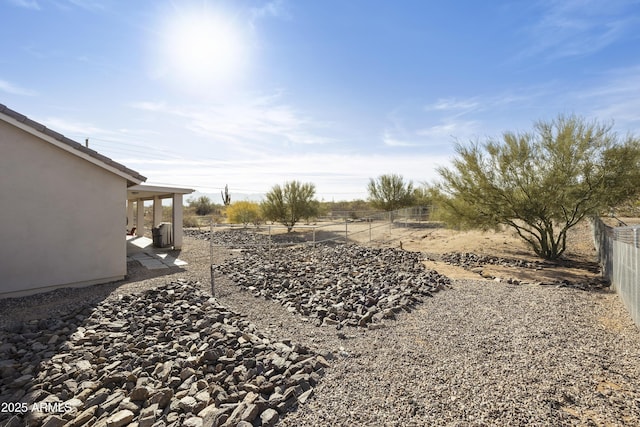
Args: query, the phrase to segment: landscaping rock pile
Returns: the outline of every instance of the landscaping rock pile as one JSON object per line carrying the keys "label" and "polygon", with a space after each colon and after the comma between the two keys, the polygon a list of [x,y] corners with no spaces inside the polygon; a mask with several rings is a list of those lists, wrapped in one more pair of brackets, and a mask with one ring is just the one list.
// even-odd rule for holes
{"label": "landscaping rock pile", "polygon": [[[502,280],[495,277],[485,272],[482,267],[488,265],[492,265],[513,268],[520,268],[540,270],[548,267],[552,267],[557,265],[550,262],[538,261],[528,261],[520,259],[498,257],[487,255],[480,255],[472,253],[451,252],[441,255],[440,259],[444,262],[449,264],[458,266],[477,273],[486,278]],[[562,279],[534,282],[540,285],[547,286],[569,287],[584,290],[596,290],[608,288],[611,283],[602,277],[586,277],[576,281]],[[505,282],[518,285],[525,282],[512,278],[505,278]]]}
{"label": "landscaping rock pile", "polygon": [[442,255],[441,260],[447,263],[469,269],[486,265],[495,265],[516,268],[541,269],[550,265],[549,263],[534,261],[527,261],[520,259],[499,257],[488,255],[482,255],[466,252],[450,252]]}
{"label": "landscaping rock pile", "polygon": [[291,312],[299,314],[319,325],[334,325],[339,329],[344,326],[376,328],[380,327],[383,319],[390,319],[402,311],[409,311],[425,297],[430,296],[450,284],[449,279],[425,267],[419,253],[388,248],[380,249],[352,245],[338,244],[338,245],[297,248],[282,248],[271,250],[268,254],[263,251],[253,250],[243,251],[241,255],[227,260],[221,265],[216,267],[218,273],[225,274],[236,283],[252,292],[254,296],[277,300]]}
{"label": "landscaping rock pile", "polygon": [[291,408],[308,400],[328,365],[329,352],[324,357],[313,353],[307,348],[287,341],[271,342],[244,318],[220,305],[190,282],[180,281],[136,295],[124,295],[119,300],[80,308],[72,313],[53,319],[25,322],[0,333],[0,426],[120,426],[135,423],[139,426],[271,426]]}
{"label": "landscaping rock pile", "polygon": [[[213,232],[213,245],[223,245],[231,248],[246,247],[257,244],[262,245],[269,245],[269,236],[243,230],[222,230]],[[210,241],[210,232],[207,230],[200,230],[186,229],[184,231],[185,235],[194,238],[207,241]]]}
{"label": "landscaping rock pile", "polygon": [[[269,234],[259,233],[254,229],[247,229],[221,230],[214,230],[213,237],[213,244],[224,246],[231,248],[238,248],[249,247],[257,245],[262,247],[266,247],[270,244],[275,245],[289,244],[310,243],[309,237],[302,234],[292,233],[268,235]],[[197,239],[210,241],[210,231],[186,229],[184,234]]]}

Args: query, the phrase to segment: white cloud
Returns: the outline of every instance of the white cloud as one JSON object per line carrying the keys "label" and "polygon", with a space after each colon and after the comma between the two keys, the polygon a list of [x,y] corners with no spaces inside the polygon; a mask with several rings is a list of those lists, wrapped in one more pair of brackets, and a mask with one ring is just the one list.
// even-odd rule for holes
{"label": "white cloud", "polygon": [[363,153],[346,155],[331,153],[304,154],[268,156],[264,158],[232,161],[192,160],[161,161],[129,159],[124,163],[156,182],[192,188],[204,193],[215,193],[227,183],[232,194],[265,194],[273,185],[294,179],[315,184],[318,198],[328,200],[344,200],[367,197],[366,187],[369,180],[385,173],[400,173],[408,180],[418,183],[436,178],[435,166],[448,164],[448,156],[401,154],[384,155]]}
{"label": "white cloud", "polygon": [[19,7],[21,7],[34,10],[39,10],[41,9],[39,4],[37,0],[10,0],[10,2]]}
{"label": "white cloud", "polygon": [[70,4],[77,7],[88,10],[103,10],[105,7],[102,1],[98,0],[65,0]]}
{"label": "white cloud", "polygon": [[280,151],[284,148],[294,149],[301,146],[318,145],[336,142],[334,138],[325,135],[327,125],[317,121],[289,105],[278,102],[280,96],[258,97],[251,99],[240,100],[222,105],[197,105],[175,106],[160,102],[138,102],[130,105],[135,108],[156,113],[160,112],[180,119],[183,123],[184,128],[196,135],[212,142],[225,143],[228,150],[252,153],[250,154],[267,153],[273,150]]}
{"label": "white cloud", "polygon": [[124,152],[135,152],[139,154],[143,154],[147,153],[152,157],[156,152],[151,145],[147,146],[147,150],[143,150],[139,143],[141,132],[138,132],[126,129],[107,129],[92,123],[51,116],[43,119],[38,119],[39,122],[51,129],[79,143],[85,143],[85,139],[89,139],[90,147],[108,156]]}
{"label": "white cloud", "polygon": [[428,113],[437,113],[448,114],[445,117],[455,118],[471,114],[477,114],[487,112],[494,112],[505,109],[513,110],[515,108],[522,108],[536,103],[541,99],[546,100],[558,92],[553,82],[543,84],[510,89],[497,94],[487,95],[476,95],[464,98],[442,98],[425,105],[424,111]]}
{"label": "white cloud", "polygon": [[259,7],[252,8],[250,11],[251,15],[251,22],[261,18],[270,17],[285,19],[290,19],[291,15],[284,5],[284,1],[280,0],[272,0]]}
{"label": "white cloud", "polygon": [[390,113],[382,137],[384,144],[390,147],[418,147],[429,150],[449,151],[453,141],[476,139],[496,131],[496,122],[495,117],[498,112],[507,109],[514,110],[514,106],[520,106],[531,102],[540,97],[541,92],[540,88],[528,88],[517,92],[511,91],[496,95],[486,96],[459,97],[441,98],[426,104],[420,109],[409,110],[405,109],[402,113],[397,109]]}
{"label": "white cloud", "polygon": [[397,109],[388,114],[387,121],[382,132],[382,142],[389,147],[408,147],[423,153],[451,153],[454,142],[459,141],[463,142],[497,136],[506,130],[516,130],[520,127],[528,128],[534,120],[539,119],[538,113],[557,107],[553,103],[562,104],[555,95],[558,91],[551,82],[543,85],[515,88],[496,94],[475,94],[467,97],[459,96],[446,97],[423,103],[421,107]]}
{"label": "white cloud", "polygon": [[597,0],[544,0],[536,3],[542,10],[542,17],[533,25],[527,29],[530,39],[530,47],[524,50],[520,56],[530,56],[541,55],[551,59],[574,56],[588,55],[601,50],[614,43],[629,31],[634,31],[638,24],[638,19],[629,14],[627,8],[634,3],[623,0],[615,0],[604,2]]}
{"label": "white cloud", "polygon": [[170,110],[165,102],[141,101],[139,102],[134,102],[130,104],[131,107],[136,109],[148,111],[153,112],[165,112]]}
{"label": "white cloud", "polygon": [[415,142],[412,142],[405,139],[402,139],[393,134],[393,131],[386,129],[383,134],[383,142],[386,146],[393,147],[415,147],[419,145]]}
{"label": "white cloud", "polygon": [[453,117],[447,117],[437,121],[434,125],[412,129],[385,129],[383,136],[383,140],[384,144],[390,147],[412,147],[415,149],[421,149],[420,154],[426,150],[433,152],[445,152],[449,150],[453,142],[459,140],[469,140],[477,138],[479,133],[482,129],[482,122],[474,120],[460,120]]}
{"label": "white cloud", "polygon": [[56,117],[48,117],[37,121],[79,143],[85,143],[85,139],[89,139],[89,147],[126,165],[129,160],[137,163],[141,158],[147,161],[156,162],[164,161],[169,162],[183,159],[185,155],[178,150],[172,150],[157,144],[157,140],[161,137],[160,133],[153,129],[135,129],[119,127],[107,128],[99,126],[89,122],[77,121]]}
{"label": "white cloud", "polygon": [[542,85],[518,88],[496,94],[441,98],[413,110],[392,111],[382,132],[382,140],[389,147],[407,147],[415,152],[450,153],[453,141],[464,142],[487,138],[499,137],[505,131],[528,131],[536,120],[551,120],[559,114],[576,114],[597,119],[604,122],[614,121],[615,129],[622,134],[630,132],[640,136],[640,117],[637,113],[640,109],[640,64],[630,67],[612,70],[592,77],[589,81],[583,81],[578,88],[570,89],[558,82],[552,82]]}
{"label": "white cloud", "polygon": [[458,111],[467,112],[475,110],[481,107],[481,105],[477,98],[473,98],[465,99],[447,98],[439,99],[433,104],[427,105],[424,109],[428,111],[434,110],[439,111]]}
{"label": "white cloud", "polygon": [[570,94],[577,104],[588,106],[586,113],[595,117],[599,120],[614,120],[617,128],[624,128],[635,133],[640,133],[640,117],[638,113],[640,109],[640,65],[612,70],[602,76],[601,82],[592,86]]}
{"label": "white cloud", "polygon": [[59,133],[73,135],[83,134],[88,136],[98,134],[104,134],[109,131],[100,128],[88,123],[75,122],[55,117],[50,117],[42,120],[43,124]]}
{"label": "white cloud", "polygon": [[7,81],[0,79],[0,91],[15,95],[28,96],[36,96],[37,94],[35,91],[18,86],[11,83]]}
{"label": "white cloud", "polygon": [[[98,0],[53,0],[52,3],[57,7],[63,9],[67,9],[71,7],[76,7],[88,10],[100,10],[104,9],[104,5],[102,1]],[[41,3],[37,0],[9,0],[10,2],[19,7],[35,10],[42,10]]]}
{"label": "white cloud", "polygon": [[451,141],[453,139],[470,139],[477,135],[481,125],[480,122],[471,120],[464,121],[460,120],[444,119],[440,124],[416,130],[416,135],[423,137],[430,141],[442,143],[443,140]]}

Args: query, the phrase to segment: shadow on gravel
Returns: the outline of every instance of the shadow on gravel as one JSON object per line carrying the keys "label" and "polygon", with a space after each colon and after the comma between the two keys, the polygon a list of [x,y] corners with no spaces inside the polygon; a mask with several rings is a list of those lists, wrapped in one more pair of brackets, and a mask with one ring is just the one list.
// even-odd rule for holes
{"label": "shadow on gravel", "polygon": [[572,259],[566,258],[568,259],[562,259],[550,263],[552,264],[561,267],[573,269],[579,269],[588,271],[592,273],[600,273],[601,269],[600,265],[594,261],[588,261],[582,260]]}
{"label": "shadow on gravel", "polygon": [[[8,315],[4,317],[4,327],[13,328],[22,321],[28,321],[42,318],[44,313],[50,317],[56,314],[74,310],[78,307],[97,306],[119,288],[128,284],[155,278],[167,277],[167,281],[171,280],[172,275],[187,272],[184,268],[175,266],[164,269],[150,270],[142,266],[136,261],[129,261],[127,265],[127,274],[123,280],[77,288],[70,287],[57,289],[47,292],[14,298],[6,298],[0,299],[0,312]],[[17,313],[12,318],[11,313]]]}
{"label": "shadow on gravel", "polygon": [[[33,314],[29,316],[22,316],[24,320],[10,322],[0,329],[0,402],[5,402],[6,406],[0,413],[0,426],[41,425],[48,416],[60,416],[73,410],[71,404],[64,402],[73,397],[68,390],[77,390],[80,384],[72,378],[78,369],[86,369],[86,363],[75,366],[63,366],[64,356],[69,354],[67,341],[83,333],[82,326],[85,320],[102,301],[103,297],[93,292],[91,300],[80,303],[76,301],[78,289],[66,288],[27,297],[5,299],[0,301],[0,309],[23,310]],[[34,380],[41,372],[42,366],[57,365],[61,367],[60,372],[50,377],[52,388],[49,392],[38,387]],[[64,298],[67,294],[70,302],[77,302],[48,313],[51,317],[44,319],[40,317],[39,307],[47,304],[51,298]]]}
{"label": "shadow on gravel", "polygon": [[109,287],[113,290],[122,285],[128,283],[132,283],[153,278],[169,276],[187,271],[186,269],[178,266],[169,267],[165,269],[150,270],[141,265],[136,261],[131,261],[127,263],[127,274],[123,280],[106,284],[100,286]]}
{"label": "shadow on gravel", "polygon": [[93,425],[105,427],[138,422],[142,425],[185,425],[193,418],[189,425],[235,425],[243,421],[273,426],[282,416],[309,400],[329,364],[325,357],[289,340],[273,341],[268,339],[244,316],[221,305],[198,288],[196,282],[176,281],[135,295],[121,295],[118,300],[84,302],[74,306],[52,318],[27,320],[0,330],[0,402],[4,403],[0,416],[0,427],[32,426]]}

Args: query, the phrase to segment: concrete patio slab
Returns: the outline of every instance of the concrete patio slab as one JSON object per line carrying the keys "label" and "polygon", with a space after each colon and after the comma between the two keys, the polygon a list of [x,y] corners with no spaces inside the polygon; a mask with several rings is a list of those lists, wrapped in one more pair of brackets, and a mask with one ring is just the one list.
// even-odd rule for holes
{"label": "concrete patio slab", "polygon": [[137,261],[146,268],[152,270],[187,265],[188,263],[167,253],[165,249],[160,249],[153,247],[153,243],[152,239],[145,237],[127,236],[127,261]]}
{"label": "concrete patio slab", "polygon": [[150,270],[155,269],[164,269],[169,268],[169,267],[158,260],[154,259],[139,259],[138,261],[145,267]]}

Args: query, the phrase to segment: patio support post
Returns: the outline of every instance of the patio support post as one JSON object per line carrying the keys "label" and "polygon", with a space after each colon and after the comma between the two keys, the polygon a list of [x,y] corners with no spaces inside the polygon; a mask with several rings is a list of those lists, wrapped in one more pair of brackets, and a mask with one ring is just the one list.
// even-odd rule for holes
{"label": "patio support post", "polygon": [[127,218],[126,227],[128,232],[131,230],[134,224],[134,216],[133,203],[135,203],[131,200],[127,200],[126,208]]}
{"label": "patio support post", "polygon": [[141,199],[137,199],[136,202],[137,211],[136,214],[136,236],[141,237],[144,235],[144,201]]}
{"label": "patio support post", "polygon": [[162,221],[162,203],[161,199],[157,196],[154,196],[153,201],[153,226],[154,228],[159,226]]}
{"label": "patio support post", "polygon": [[181,249],[183,240],[183,195],[181,194],[173,193],[172,207],[172,211],[173,243],[174,249]]}

